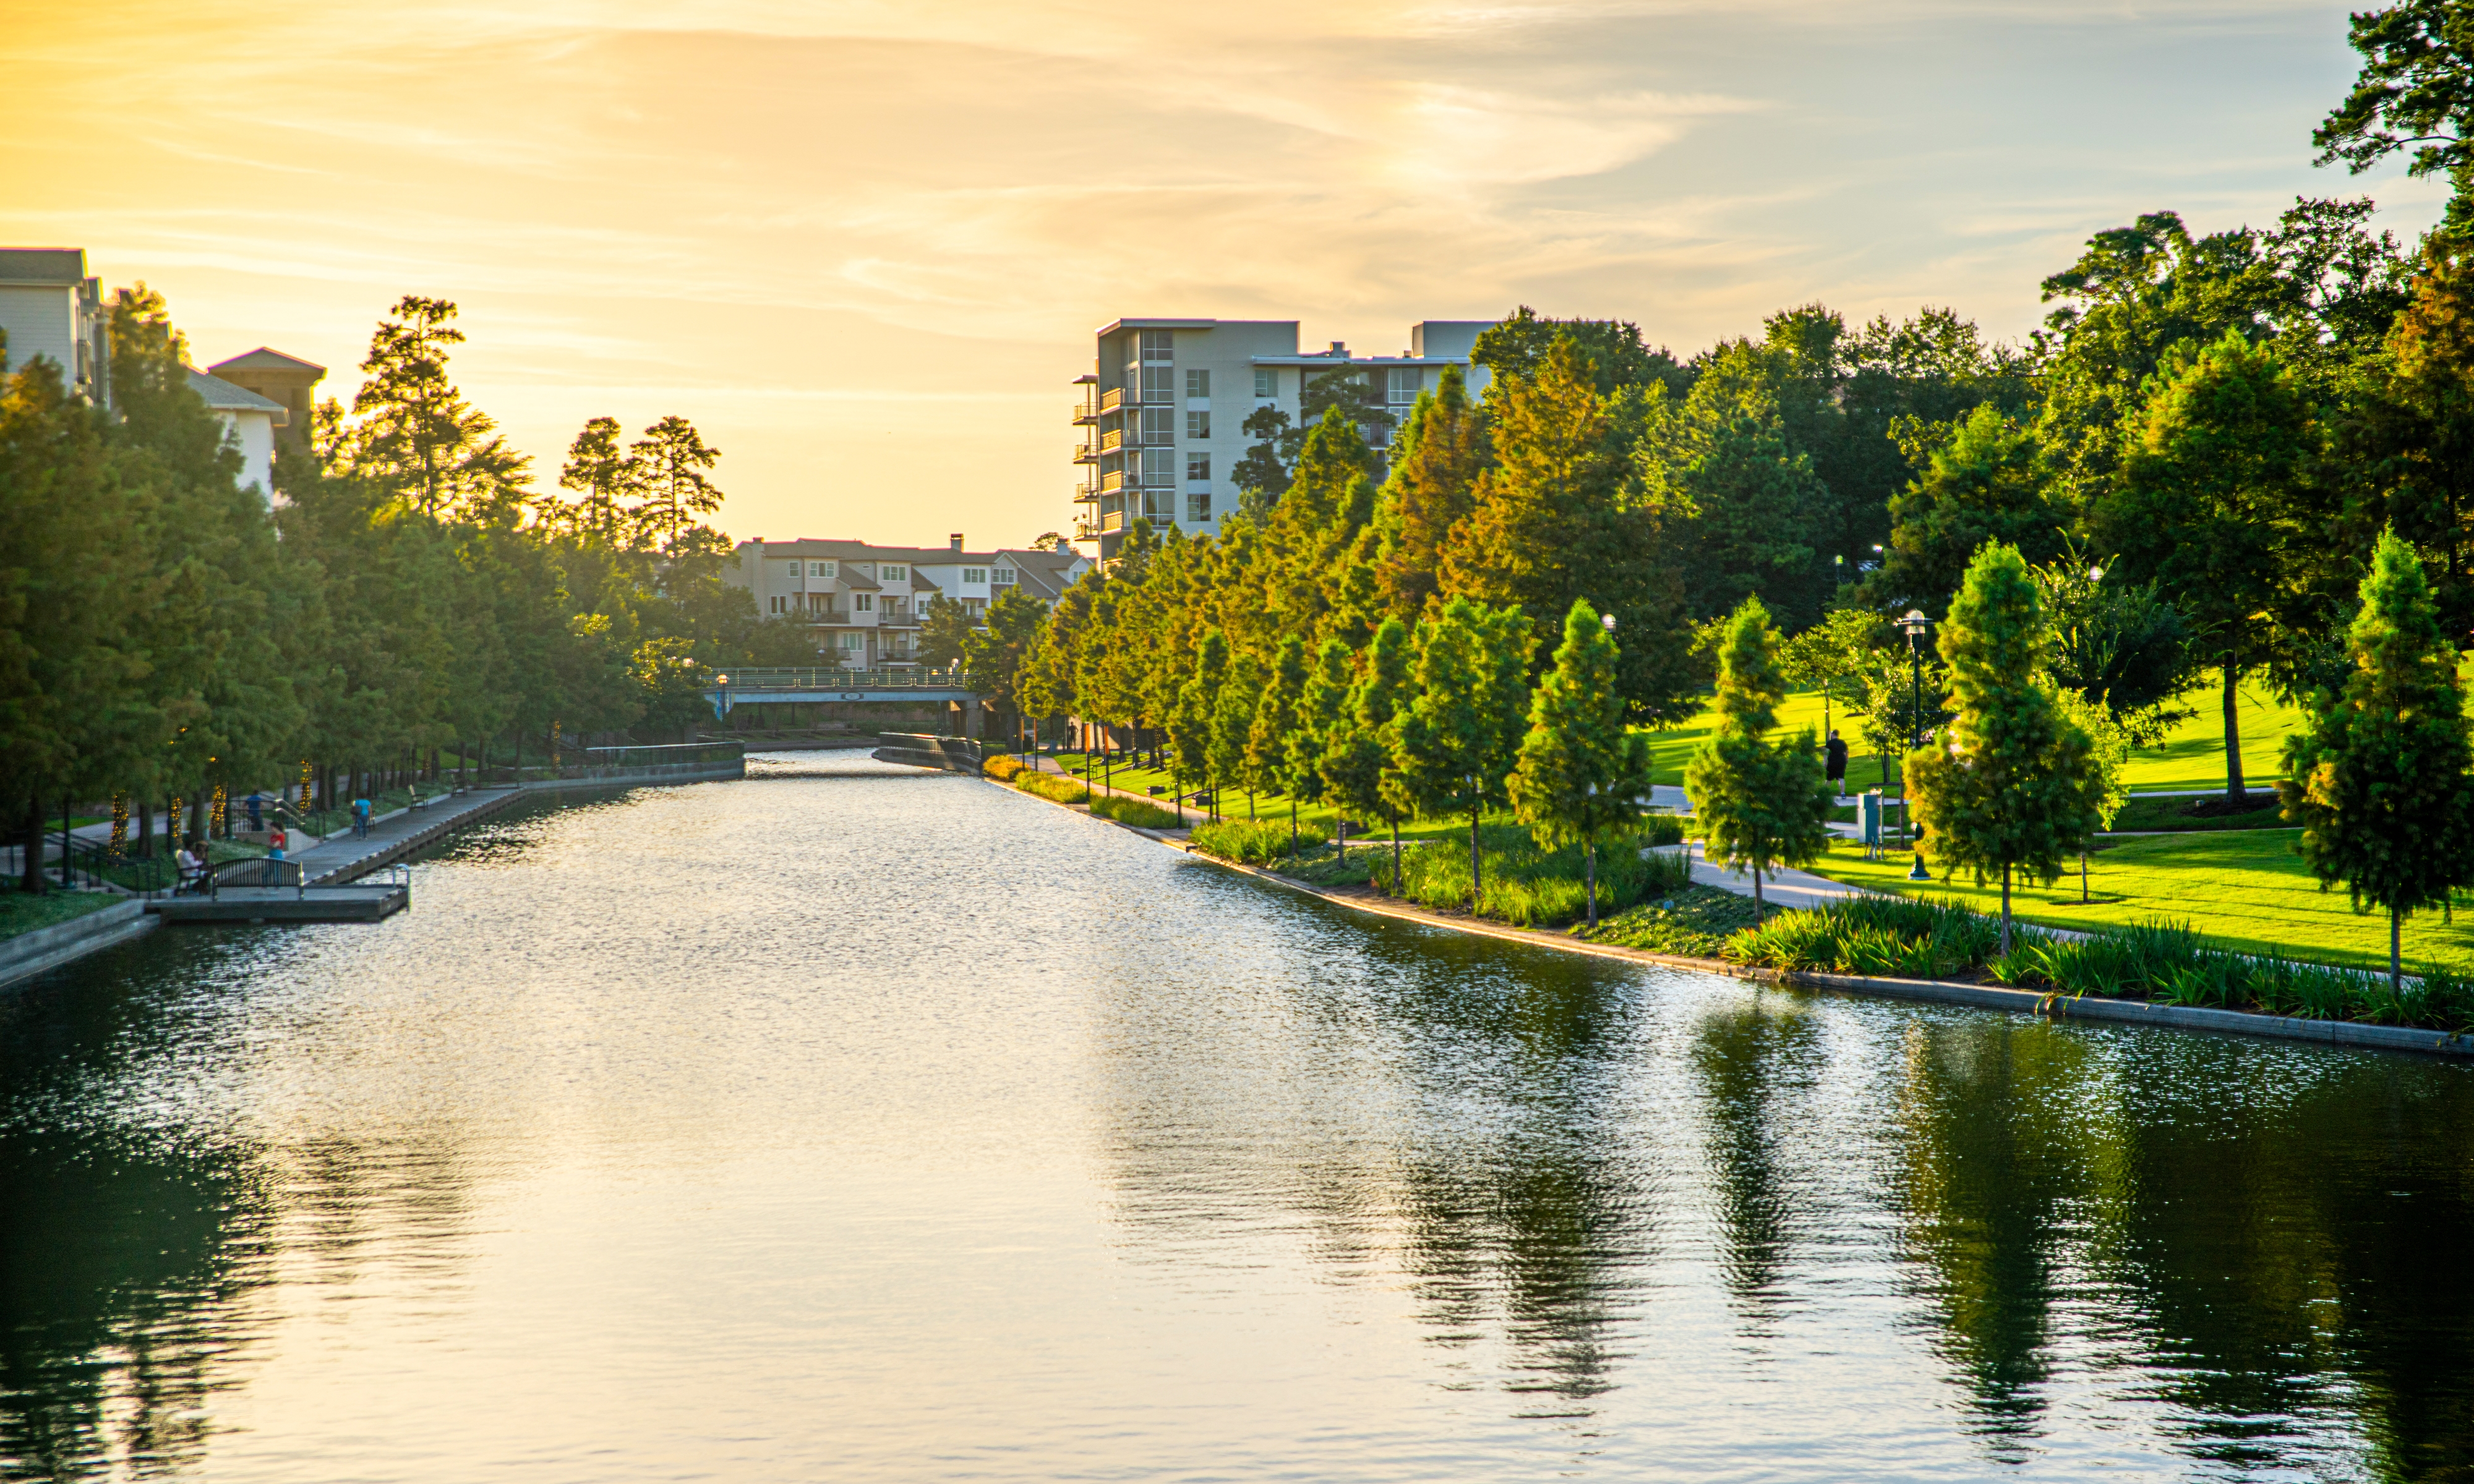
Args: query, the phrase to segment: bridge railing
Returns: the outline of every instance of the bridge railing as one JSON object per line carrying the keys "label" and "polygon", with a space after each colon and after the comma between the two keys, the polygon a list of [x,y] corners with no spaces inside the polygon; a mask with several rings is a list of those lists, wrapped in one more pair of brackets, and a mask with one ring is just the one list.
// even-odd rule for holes
{"label": "bridge railing", "polygon": [[[937,671],[911,668],[890,669],[860,669],[837,667],[754,668],[729,670],[726,688],[735,693],[774,690],[936,689],[974,689],[972,676],[959,669]],[[716,691],[726,687],[716,683],[706,688]]]}

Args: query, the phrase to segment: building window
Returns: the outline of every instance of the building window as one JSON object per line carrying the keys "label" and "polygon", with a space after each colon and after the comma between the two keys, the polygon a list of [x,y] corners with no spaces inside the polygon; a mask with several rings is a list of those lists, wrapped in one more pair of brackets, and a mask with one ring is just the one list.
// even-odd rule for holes
{"label": "building window", "polygon": [[1207,454],[1188,455],[1186,462],[1186,478],[1190,481],[1208,481],[1211,477],[1211,460]]}
{"label": "building window", "polygon": [[1207,398],[1211,395],[1210,387],[1210,372],[1207,369],[1200,370],[1189,369],[1185,373],[1185,395],[1190,398]]}
{"label": "building window", "polygon": [[1165,444],[1174,441],[1175,431],[1174,420],[1176,414],[1172,408],[1147,408],[1141,414],[1141,442],[1146,444]]}
{"label": "building window", "polygon": [[1145,361],[1164,361],[1172,358],[1173,332],[1160,329],[1137,331],[1139,358]]}
{"label": "building window", "polygon": [[1145,403],[1167,403],[1175,396],[1175,368],[1162,366],[1158,367],[1145,366],[1141,372],[1141,401]]}
{"label": "building window", "polygon": [[902,582],[908,580],[907,567],[900,565],[886,565],[880,568],[880,580],[886,582]]}
{"label": "building window", "polygon": [[1277,372],[1274,369],[1259,368],[1253,371],[1254,395],[1259,398],[1269,398],[1277,396]]}
{"label": "building window", "polygon": [[1422,389],[1422,370],[1414,368],[1395,368],[1390,371],[1388,378],[1388,401],[1393,404],[1413,404]]}
{"label": "building window", "polygon": [[1208,522],[1212,517],[1212,497],[1210,491],[1191,491],[1187,496],[1187,521],[1196,523]]}
{"label": "building window", "polygon": [[786,612],[786,601],[783,596],[777,595],[770,599],[770,611],[777,614]]}
{"label": "building window", "polygon": [[868,612],[873,610],[873,594],[862,592],[854,595],[853,606],[855,612]]}
{"label": "building window", "polygon": [[976,597],[966,597],[963,602],[967,616],[976,621],[982,618],[987,600]]}
{"label": "building window", "polygon": [[839,647],[845,651],[857,651],[862,646],[863,636],[856,632],[843,632],[838,636]]}
{"label": "building window", "polygon": [[1185,416],[1187,440],[1208,440],[1211,436],[1211,414],[1207,411],[1188,411]]}
{"label": "building window", "polygon": [[987,580],[986,569],[965,567],[961,571],[961,581],[966,585],[977,585],[985,584]]}
{"label": "building window", "polygon": [[836,575],[836,563],[830,561],[811,562],[811,572],[813,576],[831,579]]}
{"label": "building window", "polygon": [[1016,574],[1013,569],[1001,566],[993,569],[992,578],[992,586],[1013,586],[1016,580]]}
{"label": "building window", "polygon": [[1147,448],[1142,451],[1142,482],[1146,485],[1166,485],[1175,477],[1174,463],[1176,455],[1174,449],[1160,448]]}

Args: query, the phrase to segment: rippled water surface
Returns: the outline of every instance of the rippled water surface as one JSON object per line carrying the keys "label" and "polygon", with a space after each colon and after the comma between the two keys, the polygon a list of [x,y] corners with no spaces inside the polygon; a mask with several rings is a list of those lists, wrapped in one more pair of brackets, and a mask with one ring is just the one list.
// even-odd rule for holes
{"label": "rippled water surface", "polygon": [[1364,918],[1242,878],[992,785],[839,758],[777,758],[750,779],[540,807],[476,827],[416,867],[416,910],[379,926],[167,931],[0,998],[0,1477],[267,1480],[2468,1478],[2474,1462],[2474,1069],[2410,1059],[1806,995],[1528,949]]}

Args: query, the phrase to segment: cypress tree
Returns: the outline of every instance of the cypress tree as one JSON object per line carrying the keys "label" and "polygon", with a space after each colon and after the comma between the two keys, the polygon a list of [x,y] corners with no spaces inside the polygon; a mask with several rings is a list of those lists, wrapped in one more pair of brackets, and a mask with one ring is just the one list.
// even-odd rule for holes
{"label": "cypress tree", "polygon": [[1907,777],[1917,814],[1927,832],[1925,848],[1938,861],[2001,874],[2001,952],[2008,953],[2011,938],[2013,875],[2024,870],[2050,883],[2083,838],[2098,827],[2102,781],[2089,736],[2061,713],[2042,670],[2048,639],[2038,588],[2017,548],[1995,542],[1977,551],[1939,634],[1938,648],[1950,670],[1953,723],[1907,760]]}
{"label": "cypress tree", "polygon": [[1555,655],[1554,665],[1534,696],[1529,728],[1508,787],[1514,806],[1541,847],[1550,850],[1577,841],[1585,850],[1589,926],[1597,925],[1596,850],[1599,840],[1637,818],[1639,797],[1647,790],[1649,766],[1646,739],[1624,727],[1624,701],[1616,689],[1617,645],[1587,599],[1576,600],[1565,617],[1564,640]]}
{"label": "cypress tree", "polygon": [[1817,858],[1827,844],[1829,811],[1834,802],[1810,728],[1774,744],[1766,739],[1788,685],[1768,613],[1758,598],[1748,597],[1734,610],[1720,643],[1714,706],[1720,716],[1716,731],[1701,745],[1686,768],[1686,787],[1705,837],[1705,855],[1752,874],[1757,915],[1763,913],[1762,874],[1780,865],[1802,866]]}
{"label": "cypress tree", "polygon": [[[1292,802],[1292,854],[1296,854],[1297,804],[1322,801],[1326,791],[1321,767],[1334,739],[1346,725],[1353,672],[1353,659],[1348,646],[1334,638],[1323,641],[1311,672],[1306,675],[1295,717],[1295,727],[1285,739],[1279,775],[1281,785]],[[1335,832],[1345,859],[1346,829]]]}
{"label": "cypress tree", "polygon": [[1260,779],[1253,775],[1248,743],[1266,684],[1261,663],[1252,655],[1239,655],[1230,661],[1217,695],[1212,702],[1212,719],[1208,755],[1216,813],[1218,789],[1232,782],[1246,788],[1250,819],[1254,814]]}
{"label": "cypress tree", "polygon": [[1292,822],[1292,855],[1296,850],[1296,795],[1287,785],[1287,753],[1290,742],[1300,727],[1299,709],[1309,679],[1303,639],[1293,633],[1283,636],[1260,691],[1244,747],[1244,763],[1249,788],[1278,787],[1290,796]]}
{"label": "cypress tree", "polygon": [[2304,827],[2297,849],[2323,887],[2343,879],[2358,912],[2376,905],[2389,912],[2391,990],[2401,989],[2401,922],[2412,911],[2445,900],[2449,889],[2469,879],[2469,735],[2456,666],[2458,653],[2443,632],[2435,596],[2412,546],[2390,530],[2382,533],[2348,637],[2353,665],[2340,695],[2319,694],[2313,729],[2289,739],[2286,749],[2288,778],[2279,784],[2286,819]]}
{"label": "cypress tree", "polygon": [[1528,618],[1516,608],[1495,609],[1455,596],[1436,618],[1419,622],[1410,684],[1412,698],[1395,718],[1392,741],[1403,778],[1420,812],[1439,814],[1466,812],[1468,821],[1473,913],[1482,897],[1479,822],[1486,800],[1497,792],[1512,764],[1527,707],[1526,665],[1534,644]]}
{"label": "cypress tree", "polygon": [[1363,667],[1348,694],[1339,720],[1325,740],[1318,769],[1329,797],[1344,810],[1383,817],[1390,826],[1394,851],[1394,882],[1398,882],[1400,868],[1399,820],[1413,805],[1390,742],[1398,706],[1406,691],[1411,657],[1410,630],[1395,615],[1379,624],[1365,653]]}
{"label": "cypress tree", "polygon": [[1227,663],[1226,644],[1217,627],[1206,630],[1197,647],[1194,668],[1178,693],[1176,704],[1165,720],[1173,779],[1180,796],[1188,779],[1206,777],[1210,764],[1213,708]]}

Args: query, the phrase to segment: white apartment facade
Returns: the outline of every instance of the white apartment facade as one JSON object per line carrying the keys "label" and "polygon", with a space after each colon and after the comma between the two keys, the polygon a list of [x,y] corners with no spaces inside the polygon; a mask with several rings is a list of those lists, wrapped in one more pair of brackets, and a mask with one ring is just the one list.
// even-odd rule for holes
{"label": "white apartment facade", "polygon": [[238,482],[244,487],[255,487],[262,501],[272,504],[274,488],[272,466],[278,430],[286,427],[291,414],[283,404],[193,368],[188,371],[189,384],[224,426],[227,442],[238,447],[244,465]]}
{"label": "white apartment facade", "polygon": [[73,394],[94,405],[109,405],[109,320],[99,278],[87,275],[83,249],[0,249],[0,330],[6,333],[5,358],[10,371],[20,370],[37,356],[51,360]]}
{"label": "white apartment facade", "polygon": [[[1258,407],[1277,407],[1298,423],[1303,387],[1312,379],[1340,370],[1367,377],[1395,415],[1404,416],[1420,392],[1436,387],[1443,367],[1460,365],[1469,376],[1473,395],[1488,376],[1468,359],[1474,340],[1492,321],[1429,321],[1411,326],[1408,347],[1397,355],[1361,355],[1335,341],[1326,351],[1299,352],[1298,322],[1146,318],[1117,320],[1098,330],[1093,371],[1079,378],[1072,420],[1082,432],[1072,454],[1079,474],[1075,539],[1094,543],[1105,561],[1135,518],[1148,518],[1155,530],[1174,526],[1193,536],[1212,532],[1237,506],[1234,467],[1257,441],[1242,424]],[[1384,444],[1389,430],[1369,427],[1369,440]]]}
{"label": "white apartment facade", "polygon": [[1079,552],[1016,549],[966,550],[961,535],[954,535],[945,548],[884,546],[853,540],[806,539],[785,542],[754,539],[737,545],[735,564],[724,569],[725,580],[751,591],[761,616],[802,620],[815,636],[820,662],[862,670],[917,665],[920,621],[938,596],[960,603],[977,621],[999,596],[1014,590],[1049,606],[1093,563]]}

